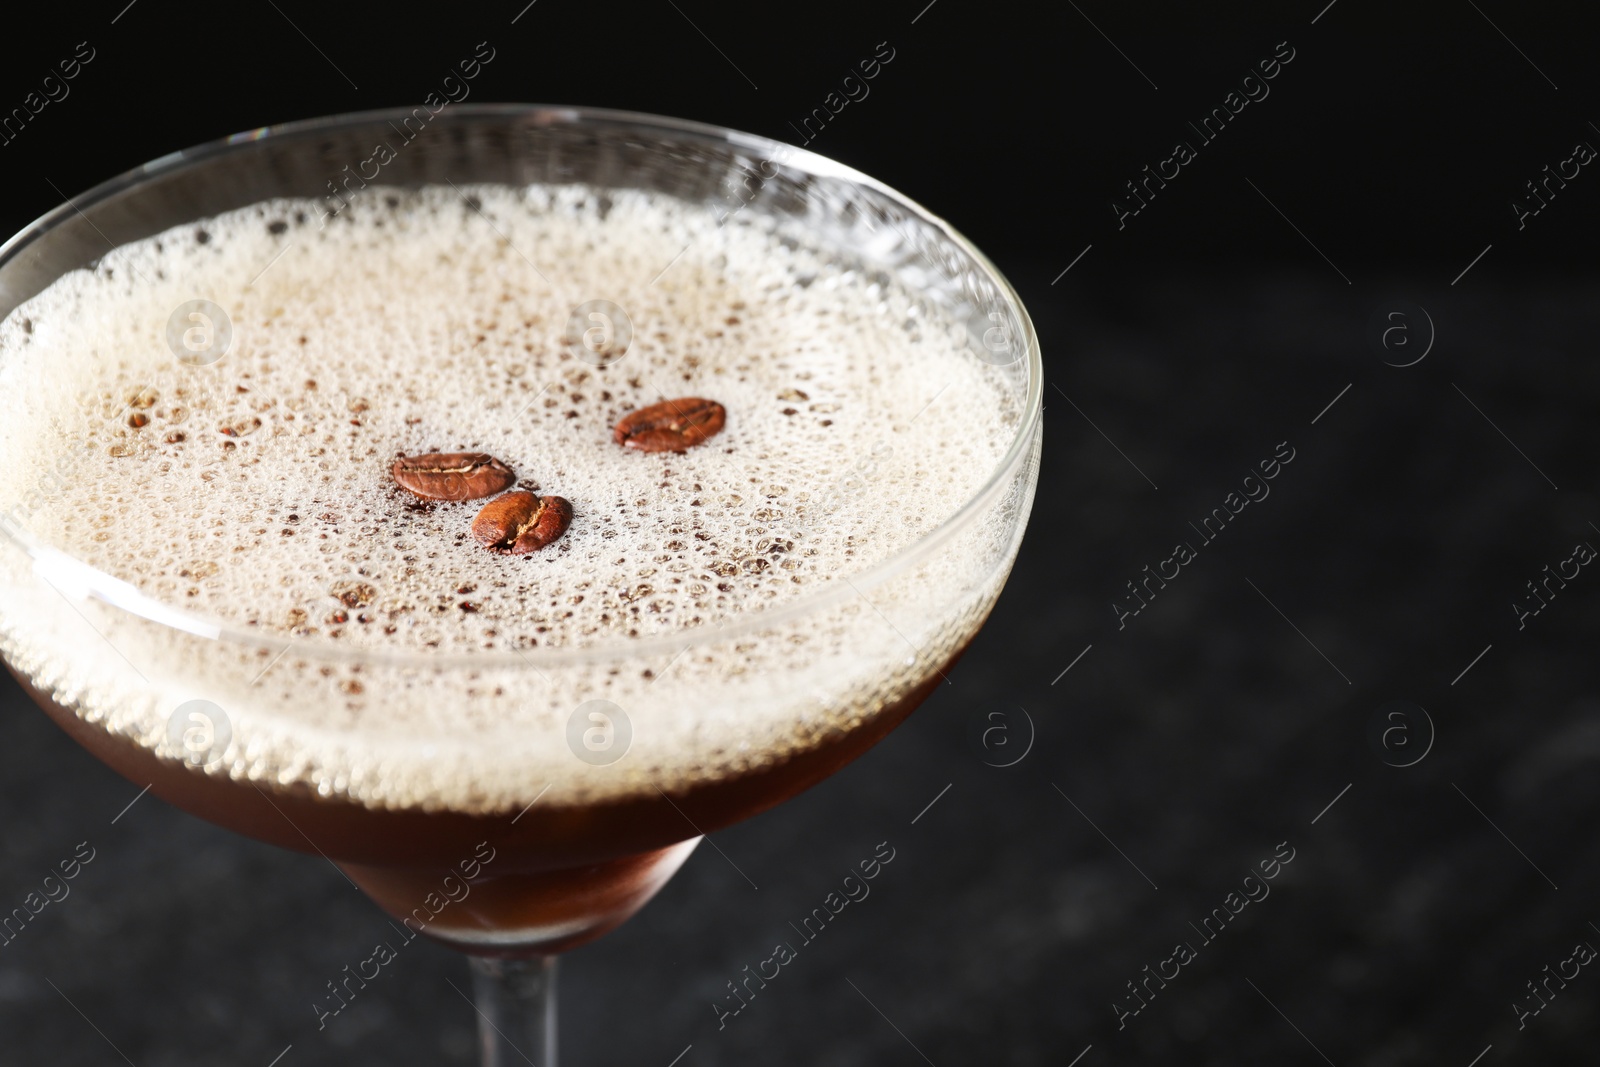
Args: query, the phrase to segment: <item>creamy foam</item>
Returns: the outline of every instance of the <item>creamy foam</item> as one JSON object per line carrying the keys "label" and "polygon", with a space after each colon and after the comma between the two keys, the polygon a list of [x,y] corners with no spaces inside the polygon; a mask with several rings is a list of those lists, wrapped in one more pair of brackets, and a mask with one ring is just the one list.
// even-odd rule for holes
{"label": "creamy foam", "polygon": [[[798,632],[725,647],[671,666],[678,690],[653,684],[664,664],[575,667],[540,701],[451,678],[417,680],[431,654],[585,647],[665,634],[714,635],[718,626],[836,584],[909,546],[944,521],[988,479],[1017,431],[1019,402],[969,349],[965,325],[940,320],[894,280],[746,211],[724,226],[711,210],[637,192],[480,186],[364,195],[319,230],[311,203],[270,201],[115,250],[92,269],[67,275],[0,324],[0,501],[28,534],[182,611],[298,644],[299,653],[267,664],[264,650],[179,650],[186,638],[114,618],[96,627],[146,684],[91,676],[62,596],[29,595],[20,576],[0,609],[9,658],[88,717],[161,750],[164,712],[204,674],[203,695],[231,710],[237,751],[220,772],[301,781],[371,802],[505,807],[537,790],[527,764],[575,777],[585,766],[525,753],[501,775],[464,751],[474,783],[389,762],[380,774],[362,752],[474,721],[546,744],[579,696],[597,694],[641,711],[677,693],[736,689],[753,667],[777,688],[728,735],[746,754],[719,768],[716,700],[694,715],[660,715],[654,751],[636,770],[672,780],[727,772],[759,747],[777,757],[871,713],[867,681],[886,699],[966,637],[998,588],[993,556],[1008,557],[1013,524],[979,524],[960,558],[934,560],[923,577],[960,586],[962,616],[919,583],[841,608]],[[576,517],[560,542],[525,558],[490,554],[467,530],[482,501],[423,505],[394,485],[388,467],[398,453],[483,450],[511,465],[524,485],[568,498]],[[612,442],[611,427],[626,411],[672,396],[709,396],[728,409],[724,432],[684,455],[631,453]],[[208,367],[182,364],[165,341],[172,309],[197,297],[221,305],[232,324],[231,349]],[[627,355],[605,367],[587,361],[572,310],[597,299],[622,307],[633,327]],[[415,651],[410,678],[317,664],[326,646]],[[472,713],[438,708],[451,690],[473,692]],[[574,786],[574,796],[640,781],[614,769],[606,784]]]}

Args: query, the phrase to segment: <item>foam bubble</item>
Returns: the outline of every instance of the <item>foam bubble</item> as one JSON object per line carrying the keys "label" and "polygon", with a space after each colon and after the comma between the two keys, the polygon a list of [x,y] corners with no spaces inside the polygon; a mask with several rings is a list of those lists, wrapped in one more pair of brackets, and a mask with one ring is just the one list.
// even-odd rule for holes
{"label": "foam bubble", "polygon": [[[721,226],[709,210],[655,195],[572,186],[477,187],[363,194],[321,230],[309,202],[269,201],[117,249],[91,270],[71,272],[0,324],[0,501],[25,501],[30,534],[180,609],[278,637],[428,653],[585,646],[675,632],[705,632],[746,612],[799,598],[901,551],[950,516],[992,473],[1016,429],[1015,403],[969,352],[963,326],[937,321],[890,277],[784,235],[750,211]],[[569,499],[576,517],[560,542],[526,557],[495,556],[476,545],[467,527],[483,502],[421,503],[394,485],[388,470],[397,453],[486,451],[512,466],[522,485]],[[727,408],[727,428],[687,454],[638,454],[615,446],[610,428],[627,411],[678,395],[712,397]],[[207,300],[227,318],[228,351],[214,359],[218,323],[203,315],[186,326],[206,360],[178,358],[168,340],[173,310]],[[428,713],[401,700],[377,712],[389,726],[425,725]],[[1,609],[16,658],[36,658],[12,605]]]}

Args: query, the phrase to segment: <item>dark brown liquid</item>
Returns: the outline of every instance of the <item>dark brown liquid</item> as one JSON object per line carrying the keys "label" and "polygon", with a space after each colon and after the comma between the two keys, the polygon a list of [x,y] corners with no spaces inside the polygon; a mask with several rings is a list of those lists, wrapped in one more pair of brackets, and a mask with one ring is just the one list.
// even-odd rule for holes
{"label": "dark brown liquid", "polygon": [[408,809],[373,809],[345,800],[318,797],[309,787],[257,784],[208,775],[180,761],[161,758],[133,742],[107,733],[21,683],[72,738],[129,780],[198,817],[253,838],[333,860],[390,915],[457,949],[487,956],[564,951],[608,932],[644,905],[688,853],[679,844],[756,815],[811,787],[858,757],[911,714],[959,657],[960,651],[936,673],[859,728],[782,762],[741,776],[658,795],[566,807],[540,800],[522,813],[490,816]]}

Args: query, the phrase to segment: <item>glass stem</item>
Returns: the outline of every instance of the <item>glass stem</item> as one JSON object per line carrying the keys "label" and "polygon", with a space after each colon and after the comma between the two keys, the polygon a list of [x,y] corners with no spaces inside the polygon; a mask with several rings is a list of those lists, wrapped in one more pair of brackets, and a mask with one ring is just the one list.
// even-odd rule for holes
{"label": "glass stem", "polygon": [[552,955],[517,960],[470,956],[481,1054],[480,1067],[557,1067],[556,984],[557,958]]}

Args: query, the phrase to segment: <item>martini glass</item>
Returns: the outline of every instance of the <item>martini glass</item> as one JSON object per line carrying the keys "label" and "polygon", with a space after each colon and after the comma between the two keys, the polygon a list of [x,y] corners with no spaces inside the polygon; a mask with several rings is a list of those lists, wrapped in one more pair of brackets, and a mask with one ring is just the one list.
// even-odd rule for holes
{"label": "martini glass", "polygon": [[[704,836],[799,794],[860,755],[907,716],[951,668],[990,612],[1010,570],[1032,502],[1040,444],[1040,364],[1034,330],[1015,292],[987,259],[943,221],[870,177],[801,149],[731,130],[639,114],[561,107],[472,104],[429,114],[375,111],[259,129],[159,159],[90,190],[35,222],[0,248],[0,316],[121,244],[275,197],[319,199],[332,217],[356,187],[542,183],[645,190],[771,227],[851,270],[893,278],[917,299],[915,328],[948,330],[961,339],[987,388],[959,401],[996,406],[1011,438],[976,488],[900,550],[875,556],[804,595],[703,628],[566,647],[442,654],[343,645],[317,636],[278,638],[186,611],[62,551],[32,521],[58,473],[42,467],[0,514],[0,648],[11,671],[67,734],[120,773],[188,812],[245,835],[331,860],[396,921],[396,938],[430,937],[471,956],[484,1064],[555,1063],[555,956],[623,923],[664,884]],[[894,462],[896,427],[884,426],[882,447],[843,466],[821,497],[872,496]],[[782,531],[801,548],[829,536],[830,505],[822,499]],[[545,708],[548,728],[507,729],[497,708]],[[380,710],[391,704],[440,709],[426,724],[387,725]],[[377,952],[340,978],[347,994],[389,961]],[[345,1003],[338,985],[312,991],[322,1023]],[[226,360],[195,359],[194,375],[225,373]],[[31,385],[0,364],[0,389]],[[373,148],[409,136],[378,165]]]}

